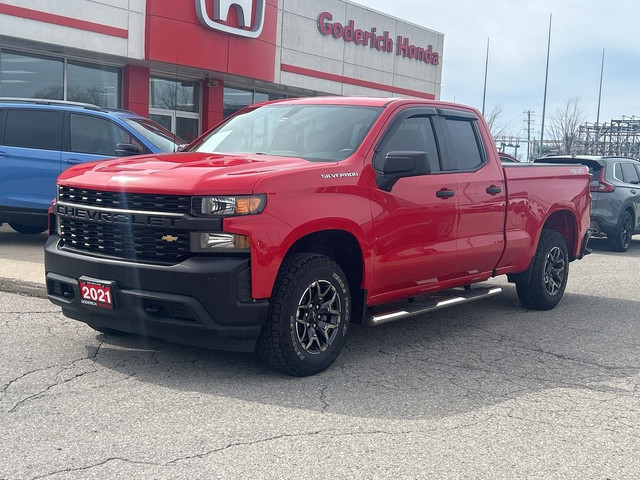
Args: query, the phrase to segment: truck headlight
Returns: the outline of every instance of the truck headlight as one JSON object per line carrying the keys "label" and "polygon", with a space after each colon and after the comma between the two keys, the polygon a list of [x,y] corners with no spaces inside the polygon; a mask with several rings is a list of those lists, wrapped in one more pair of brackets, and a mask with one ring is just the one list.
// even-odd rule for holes
{"label": "truck headlight", "polygon": [[192,201],[192,214],[198,216],[232,216],[257,214],[263,211],[266,201],[265,195],[253,195],[249,196],[223,196],[201,197],[194,197]]}
{"label": "truck headlight", "polygon": [[248,250],[250,247],[250,240],[248,236],[215,232],[191,232],[190,237],[190,248],[192,253],[207,253],[224,250]]}

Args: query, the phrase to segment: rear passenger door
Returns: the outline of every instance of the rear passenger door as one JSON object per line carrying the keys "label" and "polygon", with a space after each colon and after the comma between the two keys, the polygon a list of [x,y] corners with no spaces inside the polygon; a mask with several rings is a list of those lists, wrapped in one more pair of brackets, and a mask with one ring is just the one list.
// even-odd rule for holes
{"label": "rear passenger door", "polygon": [[6,109],[2,115],[4,126],[0,132],[0,202],[1,206],[38,210],[46,210],[55,196],[55,181],[60,172],[60,162],[62,139],[63,113],[56,111],[43,109],[39,110],[26,109]]}
{"label": "rear passenger door", "polygon": [[489,158],[489,152],[484,148],[485,142],[494,142],[490,137],[483,139],[475,115],[464,111],[444,109],[439,109],[439,118],[445,138],[447,167],[455,176],[457,183],[458,220],[457,227],[457,256],[451,267],[462,277],[468,277],[472,282],[477,277],[485,277],[492,272],[501,257],[504,247],[504,226],[506,207],[506,191],[502,166],[498,158]]}

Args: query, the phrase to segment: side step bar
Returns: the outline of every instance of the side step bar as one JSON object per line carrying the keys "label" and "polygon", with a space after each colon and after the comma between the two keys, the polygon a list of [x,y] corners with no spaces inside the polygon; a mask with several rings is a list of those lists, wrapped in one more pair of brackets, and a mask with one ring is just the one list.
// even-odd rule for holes
{"label": "side step bar", "polygon": [[422,302],[408,303],[412,307],[403,309],[377,313],[367,317],[364,322],[366,326],[375,326],[394,321],[403,319],[460,304],[467,303],[496,295],[502,292],[502,289],[498,287],[492,288],[479,288],[462,291],[449,291],[449,296],[439,295],[434,298],[433,296]]}

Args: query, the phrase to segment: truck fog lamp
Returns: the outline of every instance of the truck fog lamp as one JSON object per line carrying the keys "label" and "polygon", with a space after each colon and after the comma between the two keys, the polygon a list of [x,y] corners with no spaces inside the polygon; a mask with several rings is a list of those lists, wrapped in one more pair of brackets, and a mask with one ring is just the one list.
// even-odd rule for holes
{"label": "truck fog lamp", "polygon": [[210,252],[225,250],[246,250],[250,248],[250,240],[248,236],[222,233],[196,232],[192,232],[190,238],[191,251],[195,253]]}

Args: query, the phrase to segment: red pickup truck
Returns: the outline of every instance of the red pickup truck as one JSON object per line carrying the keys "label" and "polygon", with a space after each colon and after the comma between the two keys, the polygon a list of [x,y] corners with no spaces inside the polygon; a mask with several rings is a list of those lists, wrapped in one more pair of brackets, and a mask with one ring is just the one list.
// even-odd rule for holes
{"label": "red pickup truck", "polygon": [[50,235],[45,248],[47,295],[69,317],[85,322],[97,330],[140,333],[183,343],[237,351],[257,351],[268,365],[287,374],[310,375],[328,368],[339,354],[351,321],[374,325],[497,294],[501,289],[473,286],[497,275],[509,275],[525,308],[552,309],[564,295],[570,261],[584,257],[589,236],[589,169],[574,165],[502,165],[486,124],[475,109],[454,104],[413,99],[331,97],[294,99],[248,108],[193,142],[184,153],[123,158],[81,165],[67,170],[58,179],[57,197],[52,206]]}

